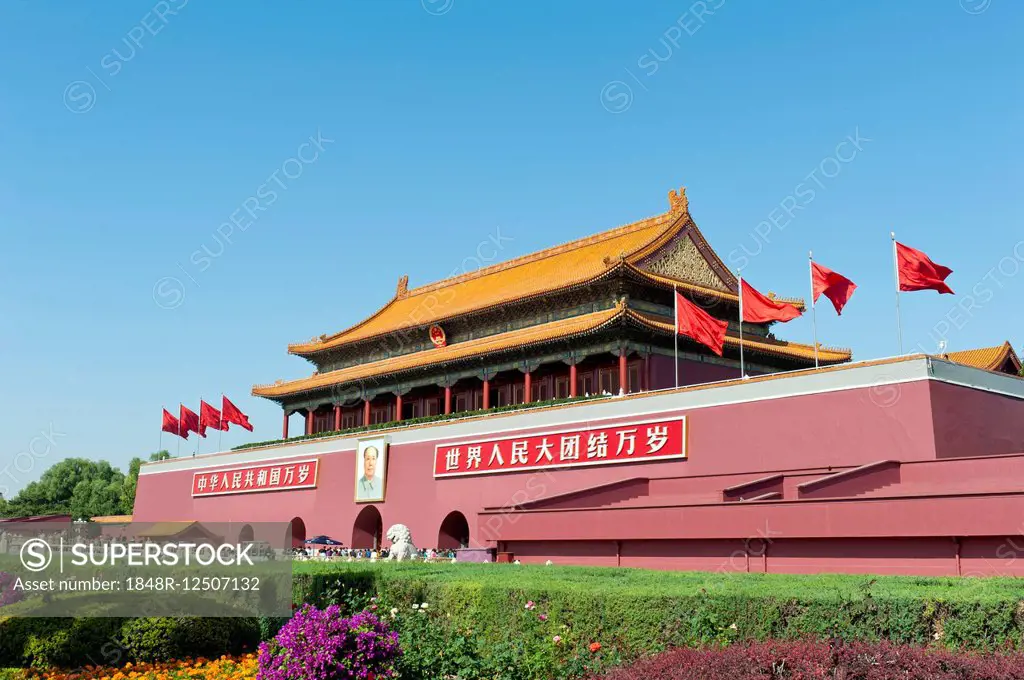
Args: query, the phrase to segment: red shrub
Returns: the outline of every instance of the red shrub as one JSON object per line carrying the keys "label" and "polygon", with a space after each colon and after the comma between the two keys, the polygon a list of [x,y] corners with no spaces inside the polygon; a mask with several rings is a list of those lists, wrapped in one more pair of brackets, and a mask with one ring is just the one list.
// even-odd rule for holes
{"label": "red shrub", "polygon": [[724,648],[679,649],[640,661],[631,666],[614,670],[603,676],[604,680],[932,680],[1024,680],[1024,654],[959,654],[947,651],[886,643],[836,643],[780,641],[732,645]]}

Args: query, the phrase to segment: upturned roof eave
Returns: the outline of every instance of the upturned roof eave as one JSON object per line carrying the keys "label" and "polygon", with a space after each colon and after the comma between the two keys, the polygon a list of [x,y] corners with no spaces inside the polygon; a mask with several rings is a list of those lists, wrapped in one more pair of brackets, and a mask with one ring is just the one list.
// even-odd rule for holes
{"label": "upturned roof eave", "polygon": [[[370,373],[332,381],[329,373],[323,375],[323,380],[318,384],[292,391],[277,391],[289,389],[287,383],[259,386],[254,386],[252,392],[253,396],[263,397],[282,404],[287,400],[324,390],[369,379],[384,379],[397,377],[426,369],[436,370],[478,359],[546,345],[596,334],[621,321],[625,321],[641,328],[668,336],[672,336],[673,324],[670,318],[663,318],[629,308],[624,300],[613,308],[594,314],[598,315],[592,325],[560,334],[555,334],[532,341],[515,342],[492,349],[433,362],[428,361],[396,370]],[[749,352],[807,364],[813,362],[813,355],[807,355],[814,348],[799,344],[749,338],[744,343]],[[819,349],[819,363],[830,365],[849,362],[853,353],[846,349],[823,347]],[[739,339],[731,335],[726,337],[727,346],[731,349],[738,347]],[[537,327],[507,332],[513,341],[516,335]],[[305,378],[290,382],[299,383],[311,379]],[[481,339],[498,340],[497,335]],[[555,324],[572,320],[570,319],[550,323]],[[349,369],[339,369],[338,373]]]}
{"label": "upturned roof eave", "polygon": [[[652,238],[627,253],[623,253],[621,260],[637,262],[648,255],[652,247],[656,248],[679,233],[692,223],[685,195],[680,198],[670,191],[670,209],[663,213],[590,236],[529,254],[494,266],[499,267],[515,266],[518,261],[545,255],[549,252],[568,247],[583,247],[589,239],[611,232],[627,229],[655,220],[666,220],[665,227]],[[329,336],[320,336],[324,339],[318,342],[293,343],[288,346],[288,353],[306,358],[352,343],[376,340],[402,330],[418,327],[424,323],[391,328],[385,331],[345,342],[344,338],[373,321],[403,297],[397,293],[387,303],[366,319],[344,330]],[[595,276],[577,280],[533,294],[499,302],[437,318],[425,323],[440,323],[447,322],[502,305],[517,303],[573,289],[582,285],[592,284],[615,269],[616,262],[609,262],[605,271]],[[466,274],[422,286],[405,294],[437,290],[443,285],[453,285],[466,280]],[[478,270],[474,275],[482,275]]]}
{"label": "upturned roof eave", "polygon": [[[528,342],[513,344],[496,349],[435,362],[419,364],[390,372],[385,371],[333,382],[327,382],[291,392],[276,394],[266,393],[275,389],[287,387],[288,383],[253,386],[251,395],[261,397],[280,403],[288,399],[349,383],[372,378],[379,379],[395,377],[429,368],[436,369],[485,357],[587,336],[602,331],[624,316],[626,309],[621,303],[612,309],[604,310],[604,317],[597,320],[592,326]],[[536,328],[530,327],[509,332],[511,334]],[[291,382],[295,383],[310,379],[304,378]]]}

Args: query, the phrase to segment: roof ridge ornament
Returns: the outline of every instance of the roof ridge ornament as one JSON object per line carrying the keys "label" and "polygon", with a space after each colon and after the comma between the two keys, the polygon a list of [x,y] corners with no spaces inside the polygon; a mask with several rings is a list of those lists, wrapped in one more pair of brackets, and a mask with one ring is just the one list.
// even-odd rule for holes
{"label": "roof ridge ornament", "polygon": [[395,298],[401,298],[405,297],[408,293],[408,275],[404,275],[399,278],[397,285]]}
{"label": "roof ridge ornament", "polygon": [[670,206],[670,212],[674,214],[679,214],[688,213],[688,199],[686,195],[686,189],[684,185],[677,191],[673,189],[669,191],[668,195]]}

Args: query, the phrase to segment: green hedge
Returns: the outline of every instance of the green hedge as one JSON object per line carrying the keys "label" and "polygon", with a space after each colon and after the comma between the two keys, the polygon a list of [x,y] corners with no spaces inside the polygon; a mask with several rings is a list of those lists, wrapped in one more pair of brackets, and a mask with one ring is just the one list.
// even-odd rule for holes
{"label": "green hedge", "polygon": [[128,662],[157,661],[204,656],[208,658],[254,650],[261,638],[261,621],[254,618],[209,618],[187,617],[165,618],[51,618],[12,617],[0,619],[0,667],[50,667],[75,668],[90,665],[123,665]]}
{"label": "green hedge", "polygon": [[407,419],[400,422],[394,421],[325,432],[308,435],[303,435],[281,439],[261,441],[236,446],[231,450],[240,450],[271,445],[346,435],[434,422],[467,418],[503,412],[531,409],[605,398],[611,398],[607,395],[589,395],[577,397],[554,399],[523,404],[515,404],[476,410]]}
{"label": "green hedge", "polygon": [[[847,640],[878,640],[982,650],[1006,647],[1024,648],[1024,581],[1013,579],[933,578],[824,575],[720,574],[548,566],[397,563],[311,563],[296,565],[295,600],[322,604],[358,593],[379,595],[387,604],[402,607],[425,601],[448,617],[453,628],[471,628],[495,643],[566,630],[579,639],[596,641],[623,658],[632,658],[671,647],[748,639],[841,638]],[[549,618],[542,630],[522,618],[524,603],[532,600]]]}

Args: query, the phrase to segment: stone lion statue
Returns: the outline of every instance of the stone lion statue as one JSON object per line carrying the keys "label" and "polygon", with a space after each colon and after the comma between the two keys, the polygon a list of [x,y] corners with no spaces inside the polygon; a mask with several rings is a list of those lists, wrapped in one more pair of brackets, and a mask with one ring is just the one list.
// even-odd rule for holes
{"label": "stone lion statue", "polygon": [[417,555],[417,550],[412,541],[410,529],[402,524],[395,524],[388,529],[386,536],[391,542],[388,559],[393,560],[402,561],[406,559],[413,560]]}

